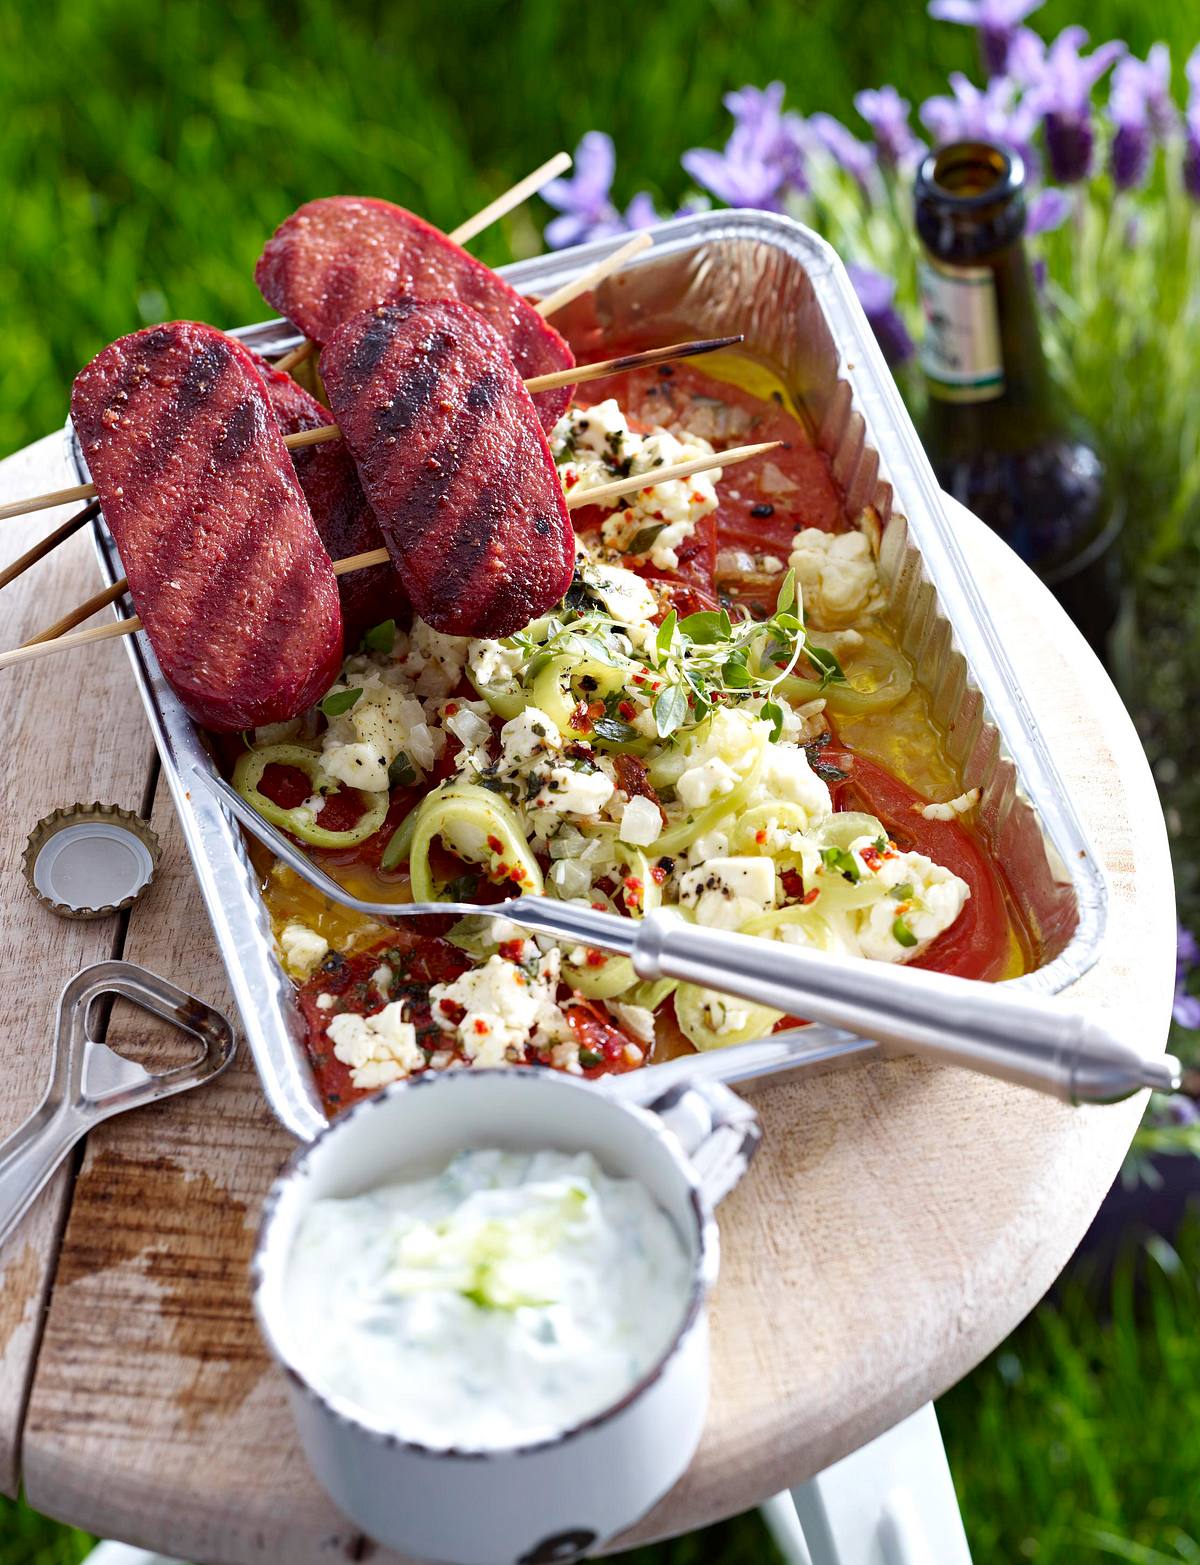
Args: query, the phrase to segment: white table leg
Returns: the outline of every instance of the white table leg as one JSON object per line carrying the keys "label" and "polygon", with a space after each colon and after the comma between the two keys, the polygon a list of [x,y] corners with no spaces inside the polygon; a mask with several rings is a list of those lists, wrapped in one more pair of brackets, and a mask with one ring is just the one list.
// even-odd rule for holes
{"label": "white table leg", "polygon": [[790,1492],[776,1496],[763,1507],[763,1516],[788,1565],[972,1565],[934,1407],[928,1403],[900,1424]]}
{"label": "white table leg", "polygon": [[85,1559],[82,1565],[184,1565],[181,1562],[156,1553],[118,1542],[104,1541],[99,1543]]}

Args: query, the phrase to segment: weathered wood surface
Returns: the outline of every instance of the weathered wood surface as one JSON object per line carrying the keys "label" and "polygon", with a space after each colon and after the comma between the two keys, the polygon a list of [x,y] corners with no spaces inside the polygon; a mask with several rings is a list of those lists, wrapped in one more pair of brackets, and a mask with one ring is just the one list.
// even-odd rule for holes
{"label": "weathered wood surface", "polygon": [[[62,921],[25,891],[21,861],[28,834],[37,821],[58,806],[95,799],[136,810],[143,804],[151,768],[152,746],[139,705],[131,700],[125,649],[110,643],[71,663],[46,660],[0,674],[0,704],[6,737],[0,760],[0,970],[5,998],[0,1025],[0,1137],[9,1135],[38,1104],[48,1084],[50,1044],[59,991],[80,968],[112,955],[121,935],[120,920]],[[17,1486],[20,1427],[73,1169],[63,1168],[0,1257],[0,1489],[11,1495]],[[0,646],[17,645],[95,587],[96,571],[89,532],[83,529],[0,593]],[[0,465],[0,503],[74,483],[62,435],[55,433]],[[70,506],[0,523],[0,565],[6,565],[78,510]]]}
{"label": "weathered wood surface", "polygon": [[[689,1475],[635,1531],[638,1539],[681,1531],[741,1508],[828,1465],[947,1387],[989,1351],[1035,1303],[1071,1253],[1118,1168],[1141,1112],[1141,1102],[1083,1111],[959,1072],[898,1060],[758,1092],[766,1143],[750,1178],[721,1211],[723,1274],[713,1305],[713,1398],[705,1439]],[[33,1505],[93,1529],[211,1565],[306,1564],[363,1556],[361,1541],[315,1488],[293,1436],[281,1385],[258,1346],[247,1302],[246,1265],[261,1199],[289,1144],[268,1116],[247,1059],[209,1088],[113,1121],[91,1137],[74,1192],[24,1431],[24,1479]],[[1112,882],[1112,934],[1100,964],[1073,990],[1150,1050],[1164,1045],[1172,988],[1175,922],[1164,824],[1147,767],[1128,717],[1082,641],[1034,579],[979,525],[964,519],[964,541],[985,582],[1033,704]],[[126,952],[219,1004],[228,1003],[221,970],[168,802],[159,799],[153,815],[165,845],[159,885],[131,917]],[[9,972],[40,974],[51,937],[71,941],[78,926],[51,929],[25,911]],[[47,1199],[12,1248],[32,1256],[35,1290],[53,1259],[53,1201]],[[40,730],[55,747],[80,730],[81,714],[46,682]],[[84,956],[64,946],[32,1018],[44,1028],[50,994]],[[50,768],[31,764],[22,784],[30,804],[7,815],[37,817]],[[117,679],[107,701],[110,718],[129,686]],[[10,1447],[16,1421],[5,1403]],[[78,776],[97,776],[90,756]]]}

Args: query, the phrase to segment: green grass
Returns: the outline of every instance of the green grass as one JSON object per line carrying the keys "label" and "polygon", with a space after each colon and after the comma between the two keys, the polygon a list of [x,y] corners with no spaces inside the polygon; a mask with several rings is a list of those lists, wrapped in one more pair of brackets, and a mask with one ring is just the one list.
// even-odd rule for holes
{"label": "green grass", "polygon": [[[0,452],[14,449],[63,419],[70,376],[107,340],[151,319],[192,315],[228,325],[266,314],[252,282],[253,261],[274,225],[302,200],[339,190],[383,194],[449,227],[561,146],[572,148],[585,129],[606,127],[619,145],[619,199],[647,186],[670,203],[684,192],[679,154],[690,145],[723,141],[727,127],[719,96],[733,86],[783,76],[795,107],[850,113],[856,88],[893,79],[916,100],[943,88],[947,70],[973,65],[973,43],[963,29],[930,23],[913,0],[678,0],[660,8],[619,0],[598,7],[566,7],[549,0],[463,0],[432,13],[414,0],[385,4],[244,0],[225,6],[179,0],[164,8],[147,0],[10,0],[0,11],[0,90],[5,122],[0,144],[0,404],[5,416]],[[1182,50],[1200,35],[1200,5],[1149,9],[1132,0],[1104,0],[1087,8],[1093,35],[1120,33],[1140,48],[1164,34]],[[533,207],[481,242],[484,258],[498,260],[537,248],[541,215]],[[1041,15],[1048,29],[1078,17],[1078,0],[1051,0]]]}

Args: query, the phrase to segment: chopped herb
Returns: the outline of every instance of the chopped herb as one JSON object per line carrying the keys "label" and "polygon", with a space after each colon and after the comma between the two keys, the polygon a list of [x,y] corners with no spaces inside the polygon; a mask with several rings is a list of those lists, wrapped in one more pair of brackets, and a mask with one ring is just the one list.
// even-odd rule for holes
{"label": "chopped herb", "polygon": [[772,743],[778,742],[782,733],[784,714],[781,705],[772,699],[763,703],[760,714],[761,718],[772,723],[772,729],[770,737]]}
{"label": "chopped herb", "polygon": [[417,774],[412,762],[406,753],[402,751],[395,756],[388,769],[389,787],[413,787],[417,780]]}
{"label": "chopped herb", "polygon": [[733,633],[732,626],[728,612],[724,609],[701,611],[688,616],[681,622],[679,628],[692,642],[701,645],[715,644],[719,641],[731,639]]}
{"label": "chopped herb", "polygon": [[320,710],[329,718],[335,717],[349,711],[356,703],[363,693],[361,686],[350,689],[333,691],[326,695],[319,703]]}
{"label": "chopped herb", "polygon": [[394,618],[390,618],[366,631],[362,639],[363,648],[372,651],[390,654],[395,646],[396,624]]}
{"label": "chopped herb", "polygon": [[661,737],[665,738],[677,729],[686,721],[688,708],[687,697],[679,686],[672,685],[663,690],[655,700],[653,709],[657,733]]}
{"label": "chopped herb", "polygon": [[656,666],[660,665],[670,652],[677,626],[677,612],[672,608],[668,612],[658,630],[655,647],[656,659]]}
{"label": "chopped herb", "polygon": [[748,660],[746,651],[738,649],[728,658],[722,669],[722,676],[727,689],[750,689],[753,683],[747,666]]}
{"label": "chopped herb", "polygon": [[847,680],[838,660],[833,652],[814,643],[806,637],[804,645],[805,654],[809,661],[820,676],[820,689],[824,691],[830,684],[846,684]]}
{"label": "chopped herb", "polygon": [[918,945],[917,938],[903,917],[897,917],[892,923],[892,934],[899,944],[907,949]]}
{"label": "chopped herb", "polygon": [[851,853],[846,849],[833,846],[821,850],[821,860],[825,867],[834,870],[851,883],[858,883],[861,878],[861,873],[857,862]]}
{"label": "chopped herb", "polygon": [[581,1048],[578,1055],[579,1063],[586,1068],[592,1068],[604,1064],[604,1056],[602,1052]]}
{"label": "chopped herb", "polygon": [[656,523],[642,528],[635,534],[623,551],[629,554],[636,555],[647,553],[665,527],[666,523]]}
{"label": "chopped herb", "polygon": [[[780,615],[786,613],[793,608],[796,602],[795,569],[789,569],[781,583],[776,602],[775,614]],[[756,510],[754,514],[761,514]],[[772,506],[769,510],[774,511]]]}
{"label": "chopped herb", "polygon": [[890,889],[888,895],[892,898],[898,901],[906,901],[912,899],[914,895],[914,888],[912,883],[905,882]]}
{"label": "chopped herb", "polygon": [[593,727],[594,733],[599,737],[615,743],[626,743],[636,738],[636,730],[632,725],[617,718],[606,716],[597,719]]}

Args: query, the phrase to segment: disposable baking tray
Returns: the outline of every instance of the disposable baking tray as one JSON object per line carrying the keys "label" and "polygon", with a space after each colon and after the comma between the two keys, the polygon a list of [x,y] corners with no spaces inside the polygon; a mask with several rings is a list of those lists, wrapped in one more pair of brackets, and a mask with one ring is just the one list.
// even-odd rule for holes
{"label": "disposable baking tray", "polygon": [[[1106,929],[1107,885],[948,520],[932,471],[837,254],[818,235],[785,217],[755,212],[715,212],[670,222],[654,231],[655,246],[555,320],[593,358],[604,337],[645,344],[742,331],[747,354],[774,370],[792,394],[842,487],[851,520],[873,505],[883,524],[880,564],[889,589],[888,620],[915,666],[967,787],[981,788],[978,822],[1007,868],[1022,913],[1039,940],[1042,965],[1014,983],[1042,992],[1058,992],[1096,961]],[[256,876],[239,831],[212,796],[188,780],[192,769],[209,765],[201,737],[162,675],[143,633],[125,643],[267,1100],[285,1127],[306,1140],[326,1122],[303,1045],[303,1027],[292,987],[277,960]],[[545,295],[617,247],[613,239],[504,268],[508,280],[527,294]],[[721,1051],[724,1078],[746,1082],[779,1072],[779,1044],[764,1039]],[[299,341],[286,321],[237,329],[235,335],[269,356]],[[102,574],[109,585],[122,575],[119,558],[101,518],[93,531]],[[816,1027],[807,1032],[818,1052],[836,1052],[840,1034]],[[657,1073],[679,1074],[679,1063],[664,1063],[639,1072],[649,1091]],[[69,424],[68,435],[81,477],[87,472]]]}

